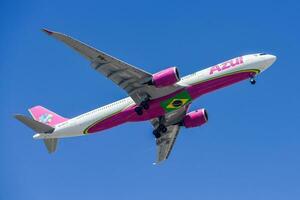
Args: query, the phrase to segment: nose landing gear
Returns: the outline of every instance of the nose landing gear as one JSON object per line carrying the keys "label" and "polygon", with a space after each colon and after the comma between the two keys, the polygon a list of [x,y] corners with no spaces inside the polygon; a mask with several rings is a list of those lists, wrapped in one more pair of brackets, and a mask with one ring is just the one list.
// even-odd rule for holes
{"label": "nose landing gear", "polygon": [[256,83],[256,81],[255,76],[251,76],[253,77],[250,77],[250,83],[253,85],[257,84]]}

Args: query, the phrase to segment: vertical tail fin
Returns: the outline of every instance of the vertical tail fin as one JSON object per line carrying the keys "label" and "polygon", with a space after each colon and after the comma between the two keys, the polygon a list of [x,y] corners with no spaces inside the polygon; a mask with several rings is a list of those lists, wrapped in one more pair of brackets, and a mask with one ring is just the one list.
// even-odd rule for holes
{"label": "vertical tail fin", "polygon": [[29,111],[33,118],[37,121],[47,124],[51,126],[54,126],[58,124],[68,120],[68,119],[61,116],[41,106],[36,106],[31,108],[30,107]]}
{"label": "vertical tail fin", "polygon": [[[17,119],[33,130],[38,133],[43,133],[52,134],[52,133],[55,129],[55,125],[56,125],[63,122],[69,120],[41,106],[36,106],[29,109],[30,114],[32,115],[33,119],[27,117],[23,115],[15,115],[16,119]],[[52,153],[56,151],[58,140],[57,138],[46,138],[45,140],[44,138],[44,143],[49,153]]]}

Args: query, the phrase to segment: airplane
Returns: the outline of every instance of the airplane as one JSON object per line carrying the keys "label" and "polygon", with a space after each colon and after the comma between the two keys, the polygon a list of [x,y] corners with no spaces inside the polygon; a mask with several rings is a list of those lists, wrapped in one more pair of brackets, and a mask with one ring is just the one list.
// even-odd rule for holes
{"label": "airplane", "polygon": [[208,120],[208,115],[206,109],[202,108],[189,112],[189,107],[194,100],[203,95],[249,78],[251,84],[255,84],[257,75],[261,73],[273,64],[276,60],[276,56],[265,53],[257,53],[237,57],[194,73],[180,78],[179,72],[177,67],[169,67],[156,73],[152,74],[120,60],[62,33],[51,31],[43,28],[45,33],[62,42],[76,51],[90,61],[92,68],[112,81],[128,93],[129,97],[120,100],[75,117],[70,119],[61,116],[41,106],[36,106],[29,109],[32,118],[19,114],[14,117],[36,132],[33,139],[43,139],[49,153],[55,152],[59,138],[89,135],[101,131],[129,122],[150,121],[153,127],[153,135],[155,136],[157,153],[156,163],[160,163],[168,158],[175,142],[181,127],[190,128],[199,127],[205,124]]}

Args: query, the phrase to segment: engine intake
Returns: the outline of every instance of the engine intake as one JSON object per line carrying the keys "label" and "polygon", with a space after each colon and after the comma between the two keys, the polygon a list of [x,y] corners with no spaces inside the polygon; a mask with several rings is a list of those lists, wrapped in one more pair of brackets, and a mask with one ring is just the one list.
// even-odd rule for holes
{"label": "engine intake", "polygon": [[171,67],[154,74],[153,73],[152,79],[152,83],[155,87],[159,88],[169,86],[174,84],[180,80],[180,78],[178,70],[176,67]]}
{"label": "engine intake", "polygon": [[208,115],[206,110],[204,109],[200,109],[191,112],[187,114],[186,115],[183,120],[183,126],[187,128],[191,128],[203,125],[204,124],[208,121]]}

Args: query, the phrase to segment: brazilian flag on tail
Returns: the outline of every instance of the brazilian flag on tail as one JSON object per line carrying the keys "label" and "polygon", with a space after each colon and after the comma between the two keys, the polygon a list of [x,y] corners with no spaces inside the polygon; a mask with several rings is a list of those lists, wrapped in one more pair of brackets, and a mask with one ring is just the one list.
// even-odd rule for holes
{"label": "brazilian flag on tail", "polygon": [[170,112],[176,110],[189,103],[190,101],[191,103],[191,98],[188,92],[186,91],[182,91],[175,96],[166,100],[161,102],[160,105],[164,108],[165,112]]}

